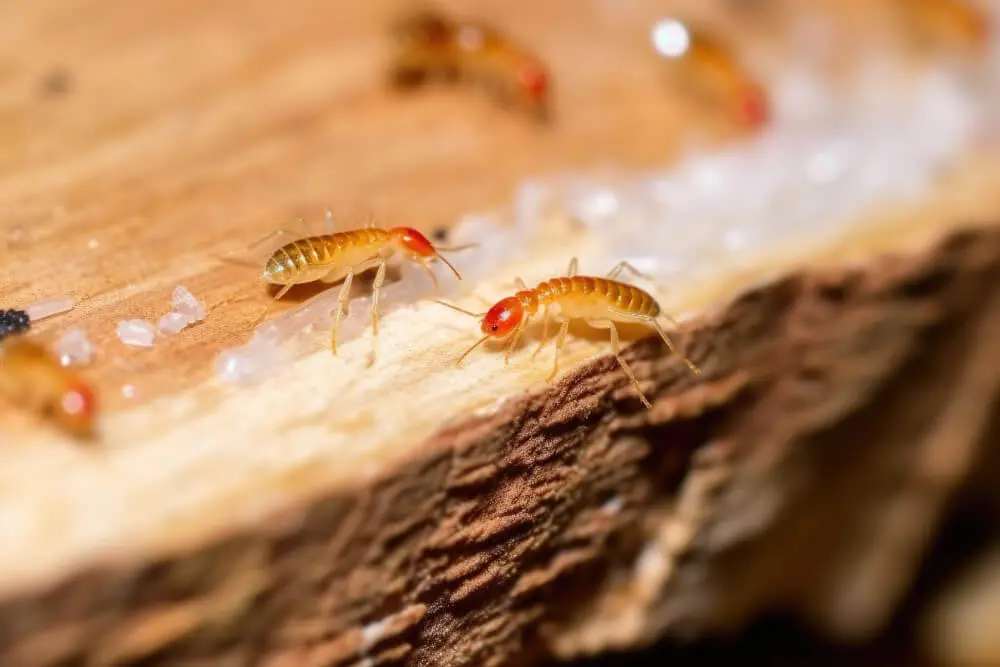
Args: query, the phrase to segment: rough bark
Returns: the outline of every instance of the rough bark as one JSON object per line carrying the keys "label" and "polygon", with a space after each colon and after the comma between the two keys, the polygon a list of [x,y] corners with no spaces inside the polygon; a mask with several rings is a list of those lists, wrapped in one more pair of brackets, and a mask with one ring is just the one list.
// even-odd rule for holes
{"label": "rough bark", "polygon": [[706,374],[697,381],[652,338],[630,346],[625,354],[654,399],[654,409],[645,412],[610,356],[586,364],[547,391],[508,401],[497,412],[450,425],[414,451],[424,453],[370,485],[343,490],[257,527],[164,561],[113,563],[0,605],[0,665],[116,664],[121,663],[289,667],[369,665],[480,666],[528,664],[549,652],[564,656],[642,644],[664,635],[695,636],[734,629],[768,609],[790,608],[833,636],[859,640],[879,630],[909,584],[949,502],[996,440],[1000,377],[1000,230],[989,228],[952,234],[935,247],[913,256],[880,258],[850,269],[806,271],[758,288],[686,327],[691,352]]}

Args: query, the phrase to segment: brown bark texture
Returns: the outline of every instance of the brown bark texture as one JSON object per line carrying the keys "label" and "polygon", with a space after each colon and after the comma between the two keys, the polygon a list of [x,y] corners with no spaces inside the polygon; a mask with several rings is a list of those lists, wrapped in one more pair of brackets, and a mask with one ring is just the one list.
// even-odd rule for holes
{"label": "brown bark texture", "polygon": [[0,664],[12,666],[134,664],[292,667],[398,665],[454,667],[531,664],[549,654],[565,657],[643,645],[662,637],[699,637],[737,629],[766,611],[791,610],[833,638],[862,641],[881,630],[905,594],[949,506],[960,491],[998,488],[996,467],[984,466],[1000,442],[1000,230],[990,227],[954,231],[923,252],[877,258],[852,268],[805,270],[747,292],[726,307],[685,325],[688,348],[705,373],[697,380],[654,339],[639,340],[624,352],[655,404],[645,411],[611,357],[600,357],[544,391],[507,401],[495,412],[448,425],[419,447],[413,459],[372,483],[340,490],[244,532],[223,536],[201,549],[154,562],[111,563],[0,604]]}

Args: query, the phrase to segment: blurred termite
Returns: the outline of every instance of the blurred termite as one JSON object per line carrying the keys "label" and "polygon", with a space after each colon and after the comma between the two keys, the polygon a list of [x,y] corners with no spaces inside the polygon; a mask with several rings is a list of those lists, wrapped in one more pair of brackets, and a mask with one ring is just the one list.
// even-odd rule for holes
{"label": "blurred termite", "polygon": [[0,343],[0,393],[10,402],[34,411],[44,418],[50,420],[68,434],[81,439],[90,439],[94,437],[97,402],[94,390],[77,372],[62,366],[57,358],[42,345],[23,335],[14,335]]}
{"label": "blurred termite", "polygon": [[937,47],[980,56],[987,48],[991,39],[991,28],[989,18],[985,12],[967,0],[894,0],[898,14],[908,28],[917,45]]}
{"label": "blurred termite", "polygon": [[489,89],[501,100],[523,107],[541,120],[549,118],[550,74],[539,58],[491,26],[470,21],[452,21],[437,12],[425,9],[408,15],[393,26],[395,52],[390,70],[392,82],[399,87],[411,87],[433,78],[475,82]]}
{"label": "blurred termite", "polygon": [[758,130],[770,120],[770,102],[766,91],[742,65],[736,55],[704,33],[676,19],[663,19],[655,24],[652,31],[652,41],[657,53],[669,61],[679,84],[690,90],[693,95],[711,104],[720,104],[729,116],[742,126]]}
{"label": "blurred termite", "polygon": [[[259,281],[281,286],[274,299],[279,301],[293,286],[318,281],[329,284],[341,283],[337,308],[331,333],[331,350],[336,354],[337,334],[342,318],[346,313],[352,284],[355,277],[368,271],[375,270],[372,288],[371,322],[374,338],[378,336],[378,311],[380,292],[385,280],[388,264],[398,255],[405,261],[412,262],[424,270],[438,289],[438,279],[429,265],[435,261],[441,261],[461,280],[460,272],[440,253],[457,251],[476,246],[472,244],[450,247],[436,246],[419,231],[410,227],[395,227],[387,229],[375,227],[370,219],[364,228],[304,237],[285,244],[273,251],[265,262]],[[279,230],[257,241],[254,246],[278,235],[291,234],[286,230]],[[332,216],[328,212],[328,228],[332,228]]]}
{"label": "blurred termite", "polygon": [[465,351],[456,362],[458,366],[475,349],[489,339],[506,339],[505,365],[529,322],[541,311],[543,329],[539,344],[532,355],[532,359],[541,351],[547,341],[550,316],[561,324],[556,337],[554,367],[546,381],[550,381],[558,374],[559,355],[567,336],[571,320],[582,319],[592,327],[609,330],[611,351],[634,387],[641,401],[647,408],[651,407],[631,369],[621,356],[617,324],[640,324],[654,329],[673,353],[677,354],[694,374],[700,374],[700,369],[678,350],[657,319],[663,317],[676,327],[677,323],[664,311],[649,293],[633,285],[615,280],[625,269],[640,277],[646,277],[627,262],[621,262],[604,277],[577,276],[578,261],[572,258],[566,276],[547,280],[530,289],[519,277],[515,281],[518,292],[497,302],[485,313],[473,313],[439,299],[435,302],[481,320],[482,337]]}

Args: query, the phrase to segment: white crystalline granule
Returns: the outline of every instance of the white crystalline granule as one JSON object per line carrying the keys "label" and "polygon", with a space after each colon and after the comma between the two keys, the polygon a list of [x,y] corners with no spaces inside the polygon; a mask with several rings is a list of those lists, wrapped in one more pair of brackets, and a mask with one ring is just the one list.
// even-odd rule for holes
{"label": "white crystalline granule", "polygon": [[176,310],[187,318],[189,323],[193,323],[198,322],[204,319],[206,314],[203,304],[196,299],[191,292],[182,286],[176,286],[173,295],[173,300],[172,304]]}
{"label": "white crystalline granule", "polygon": [[248,344],[242,347],[224,350],[217,359],[216,370],[219,380],[226,383],[235,384],[251,384],[262,380],[271,375],[278,369],[287,362],[287,357],[277,345],[273,339],[267,336],[255,336]]}
{"label": "white crystalline granule", "polygon": [[121,392],[123,397],[127,399],[132,399],[138,397],[138,390],[134,385],[130,384],[122,385]]}
{"label": "white crystalline granule", "polygon": [[189,323],[189,319],[185,314],[175,311],[171,311],[162,316],[159,321],[157,327],[157,331],[162,335],[175,335],[185,328]]}
{"label": "white crystalline granule", "polygon": [[78,327],[72,327],[55,342],[55,352],[63,366],[88,364],[93,356],[93,346],[83,330]]}
{"label": "white crystalline granule", "polygon": [[139,347],[152,347],[156,334],[155,329],[151,323],[147,321],[139,319],[125,320],[118,323],[116,334],[120,341],[127,345]]}
{"label": "white crystalline granule", "polygon": [[74,300],[70,297],[59,297],[40,301],[30,305],[25,309],[31,322],[35,322],[42,319],[71,310],[74,306]]}
{"label": "white crystalline granule", "polygon": [[695,154],[662,171],[647,173],[624,184],[603,182],[600,178],[577,178],[575,185],[565,186],[568,209],[599,238],[609,261],[643,261],[661,279],[681,274],[690,280],[737,263],[771,245],[821,243],[845,232],[852,220],[881,201],[906,201],[920,194],[959,156],[974,145],[983,122],[975,92],[944,71],[930,71],[904,91],[890,74],[867,73],[849,103],[827,104],[817,114],[791,114],[753,140],[733,144],[718,151]]}

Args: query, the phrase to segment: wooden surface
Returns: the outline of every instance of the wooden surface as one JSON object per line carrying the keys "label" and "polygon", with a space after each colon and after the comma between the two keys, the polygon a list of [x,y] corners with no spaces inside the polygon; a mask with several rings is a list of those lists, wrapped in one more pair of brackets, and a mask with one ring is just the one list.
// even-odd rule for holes
{"label": "wooden surface", "polygon": [[[217,349],[247,340],[246,321],[267,297],[217,313],[195,333],[158,345],[154,352],[128,350],[114,341],[114,322],[129,317],[155,318],[166,311],[172,286],[180,282],[211,303],[249,287],[253,273],[217,263],[210,253],[239,252],[264,233],[292,226],[300,214],[319,229],[326,206],[349,213],[370,208],[386,225],[409,224],[428,229],[506,201],[517,184],[529,175],[605,161],[636,165],[662,163],[680,142],[678,112],[647,54],[644,22],[649,7],[607,26],[598,3],[585,8],[570,0],[541,4],[526,2],[464,3],[462,12],[492,20],[537,49],[555,70],[557,124],[547,129],[496,105],[475,90],[438,88],[403,97],[385,88],[386,24],[402,6],[386,2],[336,3],[301,0],[287,4],[263,2],[42,2],[4,3],[0,31],[5,56],[0,65],[0,189],[6,245],[0,287],[6,305],[15,306],[65,292],[81,300],[81,307],[52,327],[85,324],[103,359],[93,370],[111,405],[119,402],[116,389],[138,375],[145,395],[203,378]],[[64,92],[45,92],[53,73],[64,75]],[[125,365],[106,363],[111,356],[121,357]]]}
{"label": "wooden surface", "polygon": [[[154,321],[169,308],[170,291],[180,282],[211,305],[252,288],[253,274],[217,260],[300,215],[318,227],[324,209],[372,208],[384,222],[429,228],[506,201],[520,181],[534,174],[608,162],[628,166],[660,165],[689,140],[724,139],[725,129],[685,124],[694,116],[666,92],[644,41],[655,3],[504,2],[444,3],[471,15],[496,20],[547,58],[556,73],[556,125],[544,129],[469,89],[435,89],[400,97],[384,88],[385,23],[400,6],[381,2],[158,2],[35,0],[0,5],[0,215],[0,290],[7,308],[66,293],[82,301],[74,312],[39,327],[48,336],[79,323],[96,343],[98,357],[88,370],[109,409],[99,452],[82,451],[20,414],[5,412],[5,448],[0,454],[0,505],[7,528],[0,537],[0,596],[26,595],[91,566],[127,568],[200,549],[221,536],[266,523],[276,512],[305,507],[334,490],[348,497],[393,474],[401,463],[427,454],[424,441],[445,422],[541,386],[552,356],[504,369],[498,354],[480,354],[460,373],[447,367],[475,331],[464,318],[427,305],[394,314],[384,330],[378,367],[365,368],[369,339],[350,342],[337,359],[317,353],[259,389],[225,392],[211,386],[212,362],[220,349],[246,341],[249,323],[269,297],[212,312],[206,322],[147,350],[128,349],[113,338],[117,320],[140,317]],[[973,222],[995,220],[997,171],[973,169],[942,193],[927,193],[936,204],[889,214],[844,246],[810,257],[782,255],[709,287],[677,285],[671,304],[692,311],[719,306],[751,282],[765,280],[810,260],[868,259],[885,249],[921,250],[962,215]],[[497,294],[512,275],[534,276],[558,271],[572,252],[587,255],[586,242],[557,234],[506,274],[480,287],[485,295]],[[563,369],[607,349],[600,338],[572,343]],[[601,375],[602,399],[627,402],[627,385],[609,371]],[[120,396],[126,383],[139,391],[135,400]],[[655,366],[670,381],[677,368]],[[228,609],[229,597],[205,601]]]}
{"label": "wooden surface", "polygon": [[[717,27],[765,80],[781,62],[781,22],[752,21],[727,11],[722,3],[629,1],[443,2],[435,6],[492,22],[537,51],[553,68],[555,123],[544,128],[471,89],[438,87],[403,96],[385,87],[385,65],[390,52],[386,26],[407,4],[383,0],[350,4],[300,0],[280,5],[267,2],[154,2],[41,0],[3,4],[0,40],[5,46],[0,66],[0,231],[0,292],[8,308],[67,293],[81,302],[73,313],[40,327],[42,331],[82,324],[96,345],[100,361],[90,370],[109,408],[124,407],[207,379],[217,350],[247,340],[248,323],[269,299],[260,288],[256,302],[243,301],[214,313],[198,330],[158,344],[154,352],[125,348],[114,339],[115,322],[133,317],[154,320],[167,311],[172,287],[181,282],[209,304],[254,293],[254,272],[218,262],[221,254],[245,254],[248,244],[279,228],[295,228],[300,215],[318,230],[327,206],[351,220],[371,211],[386,225],[408,224],[428,230],[510,200],[518,184],[535,175],[606,164],[627,167],[662,166],[681,148],[721,141],[740,133],[706,108],[694,108],[667,86],[662,65],[649,55],[649,22],[670,10]],[[138,398],[125,402],[119,390],[134,384]],[[838,16],[839,2],[824,9]]]}
{"label": "wooden surface", "polygon": [[[110,459],[87,458],[32,418],[4,405],[4,439],[23,444],[3,465],[9,480],[58,476],[65,481],[28,500],[14,484],[4,487],[32,530],[7,534],[9,556],[42,540],[68,544],[85,535],[80,554],[141,545],[136,527],[162,545],[210,529],[203,512],[172,519],[167,532],[148,519],[159,493],[231,464],[197,464],[200,453],[227,446],[241,468],[255,440],[288,485],[287,457],[300,445],[313,452],[293,468],[323,469],[305,461],[337,445],[314,438],[338,427],[347,441],[362,424],[373,428],[389,401],[405,400],[406,414],[420,414],[419,424],[364,435],[364,444],[375,448],[327,461],[343,472],[357,455],[363,462],[390,440],[417,438],[451,415],[428,410],[402,379],[387,387],[348,388],[345,376],[380,377],[359,369],[360,347],[263,393],[248,392],[256,407],[237,402],[226,412],[211,389],[214,359],[221,349],[247,341],[250,321],[270,298],[258,287],[256,301],[219,308],[199,325],[148,350],[125,347],[114,336],[119,319],[155,319],[168,310],[173,285],[183,284],[210,306],[255,289],[253,272],[217,260],[302,215],[318,228],[325,207],[340,211],[372,210],[386,223],[433,228],[465,212],[487,209],[508,200],[519,182],[533,174],[610,162],[628,166],[661,165],[682,142],[727,134],[726,128],[700,122],[682,134],[684,115],[647,52],[648,19],[658,13],[653,3],[581,6],[573,1],[462,3],[461,13],[496,22],[550,61],[556,78],[555,124],[547,128],[499,106],[475,90],[437,88],[404,97],[385,87],[386,24],[402,7],[391,3],[263,2],[49,2],[4,3],[0,23],[0,146],[1,244],[0,292],[8,308],[67,293],[80,301],[76,310],[37,327],[50,340],[71,325],[81,325],[96,346],[96,359],[85,371],[99,390],[105,410],[103,450],[118,453]],[[387,369],[403,364],[414,382],[445,366],[465,341],[468,322],[435,311],[430,317],[454,322],[450,339],[439,341],[432,352],[409,349],[413,326],[439,326],[422,315],[405,322],[385,344]],[[78,520],[70,532],[48,524],[48,509],[75,506],[72,478],[93,491],[91,507],[135,507],[131,520],[111,530]],[[500,376],[449,409],[454,413],[489,402],[548,373],[544,363]],[[159,483],[138,480],[161,451],[187,461]],[[331,425],[330,407],[287,410],[301,393],[326,396],[338,419]],[[555,270],[566,261],[565,247],[541,258],[524,275]],[[259,498],[258,480],[238,490],[212,483],[221,498]],[[475,384],[475,373],[456,385],[442,380],[452,394]],[[241,420],[250,410],[262,419],[251,426]],[[305,493],[317,482],[297,481],[295,491]],[[576,359],[602,347],[576,351]],[[27,560],[27,572],[43,561]]]}

